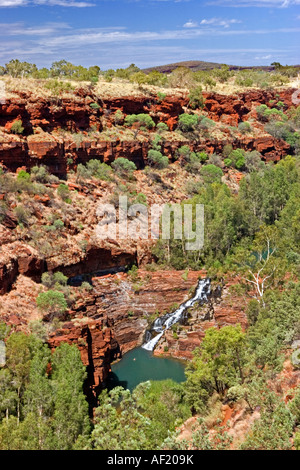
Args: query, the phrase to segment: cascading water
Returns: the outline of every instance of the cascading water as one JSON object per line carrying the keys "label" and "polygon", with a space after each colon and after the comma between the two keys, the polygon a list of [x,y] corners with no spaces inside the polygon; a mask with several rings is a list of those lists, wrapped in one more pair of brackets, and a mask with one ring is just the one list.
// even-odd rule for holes
{"label": "cascading water", "polygon": [[211,291],[211,284],[210,279],[206,278],[199,281],[194,297],[185,302],[174,312],[158,318],[155,321],[153,325],[152,330],[158,333],[157,335],[149,340],[149,332],[147,332],[146,337],[146,341],[142,347],[149,351],[153,351],[160,339],[166,331],[179,321],[181,320],[184,313],[186,309],[191,307],[198,301],[207,301],[209,295]]}

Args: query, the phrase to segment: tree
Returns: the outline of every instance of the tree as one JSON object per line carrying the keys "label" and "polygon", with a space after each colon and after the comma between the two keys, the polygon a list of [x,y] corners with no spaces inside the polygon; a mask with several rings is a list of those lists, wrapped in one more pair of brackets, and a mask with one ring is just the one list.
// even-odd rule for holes
{"label": "tree", "polygon": [[189,88],[193,85],[194,81],[193,74],[191,70],[189,68],[185,67],[179,67],[172,71],[172,72],[169,77],[169,84],[171,87],[178,88]]}
{"label": "tree", "polygon": [[161,152],[153,149],[150,149],[148,153],[148,161],[150,166],[153,166],[159,169],[162,169],[167,167],[169,163],[168,157],[164,156],[163,156]]}
{"label": "tree", "polygon": [[203,419],[199,418],[197,424],[193,426],[192,431],[192,437],[190,441],[183,439],[178,439],[180,432],[172,436],[172,435],[167,438],[164,443],[164,449],[171,450],[229,450],[232,439],[225,430],[225,428],[218,423],[216,427],[210,432]]}
{"label": "tree", "polygon": [[51,361],[51,352],[49,348],[41,342],[31,361],[29,375],[29,381],[24,394],[24,412],[25,416],[29,413],[31,413],[38,418],[46,418],[51,416],[53,405],[53,399],[51,383],[48,376],[48,367]]}
{"label": "tree", "polygon": [[56,61],[52,63],[52,65],[50,69],[50,73],[52,77],[68,77],[72,76],[75,72],[75,67],[72,63],[68,62],[65,60],[59,60],[61,61]]}
{"label": "tree", "polygon": [[289,406],[289,408],[291,412],[294,416],[296,425],[300,426],[300,386],[298,386],[295,391],[294,394],[295,392],[294,398],[290,401]]}
{"label": "tree", "polygon": [[212,74],[214,77],[222,83],[223,83],[227,82],[231,75],[231,73],[228,66],[224,64],[221,68],[217,69],[213,69]]}
{"label": "tree", "polygon": [[6,343],[6,360],[7,366],[13,375],[13,389],[16,395],[17,409],[17,423],[20,424],[21,408],[21,401],[27,384],[29,379],[30,367],[30,362],[32,358],[32,351],[34,344],[34,339],[31,337],[20,332],[14,334],[9,337]]}
{"label": "tree", "polygon": [[13,386],[13,377],[11,371],[8,369],[0,369],[0,407],[1,417],[2,419],[4,414],[7,422],[9,418],[9,415],[15,411],[18,398],[17,392]]}
{"label": "tree", "polygon": [[37,72],[37,68],[35,64],[31,64],[27,62],[21,62],[17,59],[12,59],[9,63],[5,64],[6,71],[12,78],[23,77],[32,74],[35,72]]}
{"label": "tree", "polygon": [[246,337],[242,330],[240,324],[235,327],[230,326],[219,329],[211,328],[207,330],[200,349],[195,350],[192,363],[187,366],[186,373],[187,378],[186,385],[186,397],[190,405],[197,411],[203,411],[209,396],[215,391],[222,395],[228,387],[244,382],[244,366],[246,362]]}
{"label": "tree", "polygon": [[194,131],[199,121],[199,117],[195,114],[181,114],[179,117],[179,129],[183,132],[189,132]]}
{"label": "tree", "polygon": [[140,130],[144,128],[149,129],[149,130],[155,127],[155,124],[153,120],[150,115],[141,113],[142,114],[135,115],[137,114],[127,115],[124,122],[125,127],[126,126],[135,128],[135,132],[134,137],[136,138]]}
{"label": "tree", "polygon": [[263,226],[257,236],[253,247],[255,251],[250,257],[252,261],[248,260],[247,264],[251,265],[248,269],[249,277],[242,277],[245,281],[254,286],[255,290],[254,298],[265,307],[264,297],[266,290],[270,288],[274,280],[275,271],[278,267],[275,256],[276,250],[276,242],[277,234],[276,230],[271,227]]}
{"label": "tree", "polygon": [[117,159],[111,165],[116,172],[118,174],[122,176],[128,175],[129,177],[136,169],[136,165],[131,161],[125,158],[121,157]]}
{"label": "tree", "polygon": [[100,404],[95,413],[95,426],[92,432],[92,439],[93,447],[97,450],[144,450],[148,448],[147,431],[152,422],[139,411],[135,398],[131,395],[130,391],[122,389],[122,387],[117,387],[108,393],[105,390],[100,396]]}
{"label": "tree", "polygon": [[196,109],[198,108],[203,109],[205,105],[205,99],[203,98],[202,91],[202,87],[200,86],[196,87],[191,89],[188,97],[189,99],[189,105],[192,109]]}
{"label": "tree", "polygon": [[11,132],[15,134],[23,134],[24,130],[24,128],[21,120],[15,120],[11,127]]}
{"label": "tree", "polygon": [[209,164],[202,167],[200,172],[202,177],[204,178],[205,182],[211,183],[215,181],[220,181],[221,177],[223,176],[223,172],[221,168],[218,167],[213,164]]}
{"label": "tree", "polygon": [[136,73],[135,73],[130,76],[130,81],[138,84],[139,88],[142,88],[142,85],[148,83],[148,77],[144,72],[140,71]]}
{"label": "tree", "polygon": [[46,313],[46,318],[50,320],[56,316],[63,317],[68,307],[63,293],[58,291],[50,290],[49,291],[40,293],[37,298],[36,302],[39,309]]}
{"label": "tree", "polygon": [[294,419],[290,412],[286,407],[284,403],[280,403],[274,410],[264,410],[261,415],[260,419],[255,421],[245,441],[241,446],[241,450],[291,450],[291,438],[293,430]]}
{"label": "tree", "polygon": [[57,189],[57,193],[60,198],[65,202],[69,202],[70,200],[70,194],[69,187],[65,184],[60,184]]}
{"label": "tree", "polygon": [[90,430],[90,426],[88,414],[88,405],[83,390],[83,385],[86,378],[86,371],[81,359],[79,349],[74,345],[71,346],[66,343],[62,343],[54,352],[52,358],[52,377],[54,394],[55,398],[53,419],[54,439],[54,448],[57,450],[71,450],[80,437],[87,437]]}

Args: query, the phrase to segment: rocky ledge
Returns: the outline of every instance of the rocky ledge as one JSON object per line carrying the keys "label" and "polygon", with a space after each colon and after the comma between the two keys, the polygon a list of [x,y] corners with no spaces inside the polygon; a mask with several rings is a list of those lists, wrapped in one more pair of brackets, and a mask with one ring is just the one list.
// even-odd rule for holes
{"label": "rocky ledge", "polygon": [[[177,128],[178,116],[187,110],[188,98],[180,95],[168,96],[160,102],[156,96],[125,97],[106,100],[102,100],[93,95],[92,91],[86,96],[84,90],[78,89],[70,98],[61,98],[59,106],[50,99],[43,98],[39,100],[30,94],[15,92],[21,96],[9,99],[5,104],[0,105],[0,124],[6,133],[1,136],[0,147],[0,163],[6,166],[9,171],[16,171],[20,166],[29,169],[38,164],[46,164],[51,172],[60,177],[65,177],[68,169],[76,169],[77,165],[96,158],[109,163],[120,157],[125,157],[134,162],[138,168],[143,168],[147,163],[147,155],[150,147],[149,140],[127,139],[122,130],[111,139],[104,140],[99,137],[89,137],[88,132],[91,128],[101,131],[104,123],[107,128],[112,127],[115,121],[115,113],[120,110],[123,115],[143,113],[150,115],[156,123],[165,122],[171,132]],[[256,123],[256,135],[249,137],[238,135],[233,137],[226,126],[235,126],[252,118],[257,119],[255,108],[261,104],[270,105],[277,95],[287,110],[292,104],[292,94],[294,89],[263,91],[257,90],[231,95],[224,95],[213,93],[204,93],[205,103],[204,112],[207,117],[225,126],[223,131],[229,134],[219,138],[202,136],[199,141],[186,141],[167,137],[162,147],[163,152],[171,161],[180,146],[188,144],[193,151],[206,151],[210,153],[221,151],[225,144],[230,143],[233,147],[259,151],[265,160],[277,161],[289,153],[290,147],[287,143],[264,133],[262,127]],[[14,136],[10,132],[11,127],[16,120],[21,120],[25,129],[24,137]],[[82,133],[82,141],[74,142],[73,138],[58,133],[63,129],[71,133]],[[97,103],[97,110],[89,105]]]}

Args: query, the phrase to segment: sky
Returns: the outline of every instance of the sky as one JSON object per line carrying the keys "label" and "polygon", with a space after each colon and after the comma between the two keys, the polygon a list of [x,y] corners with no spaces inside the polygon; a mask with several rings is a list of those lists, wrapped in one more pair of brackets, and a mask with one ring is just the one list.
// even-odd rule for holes
{"label": "sky", "polygon": [[300,0],[99,0],[0,0],[0,64],[5,65],[11,58],[34,63],[39,67],[50,67],[53,61],[64,59],[81,66],[99,65],[103,71],[110,68],[125,67],[133,63],[142,68],[188,60],[200,60],[238,65],[268,65],[275,61],[285,65],[300,64],[299,46],[300,42]]}

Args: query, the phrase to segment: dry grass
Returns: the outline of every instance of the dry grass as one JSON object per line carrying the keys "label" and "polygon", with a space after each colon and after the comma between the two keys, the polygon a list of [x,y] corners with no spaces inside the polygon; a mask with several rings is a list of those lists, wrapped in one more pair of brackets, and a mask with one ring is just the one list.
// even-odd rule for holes
{"label": "dry grass", "polygon": [[[136,84],[124,79],[114,78],[109,82],[100,76],[99,80],[93,91],[99,99],[119,98],[127,96],[136,97],[157,95],[159,93],[163,93],[169,96],[182,96],[189,92],[189,88],[178,88],[162,87],[151,85],[144,85],[140,87]],[[5,82],[6,94],[6,98],[10,99],[14,98],[20,100],[20,94],[24,93],[33,95],[34,98],[56,98],[51,90],[44,87],[48,80],[25,78],[24,79],[7,77],[1,77],[1,80]],[[229,95],[260,88],[254,86],[250,87],[243,87],[235,84],[235,75],[229,79],[227,83],[222,83],[218,82],[212,91],[219,94]],[[283,86],[276,86],[275,89],[282,89],[290,87],[296,88],[300,88],[300,74],[296,79],[294,78],[288,83]],[[82,101],[82,98],[78,97],[71,91],[60,94],[59,98]],[[71,84],[74,89],[91,86],[89,82],[81,82],[69,80],[64,80]],[[195,82],[195,86],[200,85]]]}
{"label": "dry grass", "polygon": [[96,87],[96,94],[101,98],[105,98],[131,96],[137,97],[140,96],[150,96],[154,94],[160,93],[164,93],[167,95],[181,95],[186,93],[188,89],[182,88],[170,88],[160,87],[152,85],[144,85],[140,87],[135,83],[131,83],[130,81],[116,78],[113,78],[112,82],[107,82],[104,78],[100,77],[98,83]]}

